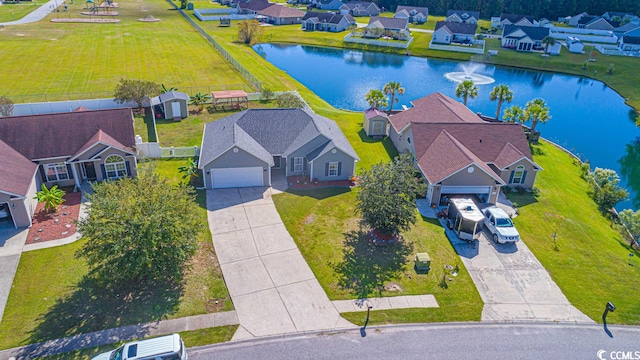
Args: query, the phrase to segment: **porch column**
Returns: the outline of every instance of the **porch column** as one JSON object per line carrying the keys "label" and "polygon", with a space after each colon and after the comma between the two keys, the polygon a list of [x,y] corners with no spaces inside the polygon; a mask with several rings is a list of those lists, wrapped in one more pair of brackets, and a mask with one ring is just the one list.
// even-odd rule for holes
{"label": "porch column", "polygon": [[310,182],[313,181],[313,160],[309,162],[309,180]]}
{"label": "porch column", "polygon": [[76,168],[77,163],[71,163],[71,167],[75,183],[75,184],[77,188],[80,188],[80,183]]}

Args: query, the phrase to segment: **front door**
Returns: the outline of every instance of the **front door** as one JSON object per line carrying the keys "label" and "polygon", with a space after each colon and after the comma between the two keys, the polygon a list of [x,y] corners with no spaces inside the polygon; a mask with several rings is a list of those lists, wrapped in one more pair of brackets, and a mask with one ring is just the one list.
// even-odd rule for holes
{"label": "front door", "polygon": [[90,180],[96,180],[96,174],[95,167],[93,162],[85,162],[84,161],[83,166],[85,177],[85,179]]}
{"label": "front door", "polygon": [[281,165],[281,156],[273,156],[274,164],[274,169],[280,169]]}

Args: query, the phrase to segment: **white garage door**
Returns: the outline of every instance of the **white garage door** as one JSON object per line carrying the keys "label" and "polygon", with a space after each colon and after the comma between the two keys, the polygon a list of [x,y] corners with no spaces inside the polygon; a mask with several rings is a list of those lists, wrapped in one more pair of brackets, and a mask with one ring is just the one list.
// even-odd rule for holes
{"label": "white garage door", "polygon": [[212,169],[211,173],[211,177],[213,188],[223,188],[244,187],[263,186],[263,167],[242,167],[240,168],[224,168]]}

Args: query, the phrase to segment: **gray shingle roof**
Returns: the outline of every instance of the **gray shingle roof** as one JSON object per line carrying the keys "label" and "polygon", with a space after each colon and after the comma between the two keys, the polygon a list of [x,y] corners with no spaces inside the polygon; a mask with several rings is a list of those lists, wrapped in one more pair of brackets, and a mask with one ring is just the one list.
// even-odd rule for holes
{"label": "gray shingle roof", "polygon": [[478,21],[480,17],[480,13],[477,11],[454,10],[448,10],[447,13],[446,17],[448,17],[455,14],[459,16],[462,20],[466,20],[470,17],[474,18]]}
{"label": "gray shingle roof", "polygon": [[503,32],[503,37],[508,37],[514,32],[518,30],[522,30],[527,36],[533,40],[541,40],[545,38],[543,37],[549,36],[549,28],[537,27],[522,26],[510,25],[505,25]]}
{"label": "gray shingle roof", "polygon": [[174,91],[170,91],[159,95],[159,96],[161,102],[165,102],[170,100],[179,99],[188,101],[190,100],[189,96],[186,93],[182,92]]}
{"label": "gray shingle roof", "polygon": [[337,148],[356,159],[358,159],[357,155],[336,123],[331,120],[318,115],[309,110],[297,109],[249,109],[205,125],[200,163],[201,168],[221,155],[233,146],[237,146],[268,163],[273,165],[273,155],[287,156],[318,136],[323,136]]}
{"label": "gray shingle roof", "polygon": [[312,11],[306,13],[302,19],[302,21],[309,20],[316,22],[326,23],[339,24],[342,18],[346,18],[348,23],[356,22],[351,15],[336,14],[328,13],[310,12]]}
{"label": "gray shingle roof", "polygon": [[369,25],[374,24],[372,23],[378,22],[386,29],[399,29],[399,30],[407,28],[408,23],[407,19],[398,18],[394,18],[378,17],[375,16],[370,18]]}
{"label": "gray shingle roof", "polygon": [[474,24],[460,23],[452,22],[438,21],[435,27],[435,31],[443,27],[447,28],[451,34],[462,34],[471,35],[475,34],[478,25]]}

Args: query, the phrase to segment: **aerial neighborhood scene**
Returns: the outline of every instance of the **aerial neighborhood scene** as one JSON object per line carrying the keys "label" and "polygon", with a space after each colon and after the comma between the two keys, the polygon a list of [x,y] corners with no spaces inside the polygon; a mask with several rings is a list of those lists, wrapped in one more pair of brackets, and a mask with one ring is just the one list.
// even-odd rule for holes
{"label": "aerial neighborhood scene", "polygon": [[212,0],[0,0],[0,255],[0,359],[327,359],[332,358],[557,359],[640,359],[640,51],[640,2],[486,0],[482,1]]}

